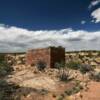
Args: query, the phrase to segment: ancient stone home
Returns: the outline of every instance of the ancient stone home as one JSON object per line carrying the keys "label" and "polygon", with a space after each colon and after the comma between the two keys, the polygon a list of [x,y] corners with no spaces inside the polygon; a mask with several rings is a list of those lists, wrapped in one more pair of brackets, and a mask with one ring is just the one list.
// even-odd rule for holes
{"label": "ancient stone home", "polygon": [[51,68],[55,67],[55,63],[59,63],[63,61],[64,63],[65,61],[65,49],[61,47],[50,47],[46,48],[38,49],[29,50],[26,55],[26,63],[30,65],[35,65],[40,61],[44,61],[42,62],[46,63],[46,67],[51,67]]}

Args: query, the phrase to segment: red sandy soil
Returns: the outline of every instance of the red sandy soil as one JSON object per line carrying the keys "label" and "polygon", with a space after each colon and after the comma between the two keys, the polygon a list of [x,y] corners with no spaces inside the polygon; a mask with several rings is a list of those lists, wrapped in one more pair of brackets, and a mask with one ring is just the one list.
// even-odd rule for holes
{"label": "red sandy soil", "polygon": [[88,87],[88,90],[86,91],[82,91],[77,94],[73,96],[71,96],[71,100],[100,100],[100,83],[98,82],[90,82],[87,87]]}

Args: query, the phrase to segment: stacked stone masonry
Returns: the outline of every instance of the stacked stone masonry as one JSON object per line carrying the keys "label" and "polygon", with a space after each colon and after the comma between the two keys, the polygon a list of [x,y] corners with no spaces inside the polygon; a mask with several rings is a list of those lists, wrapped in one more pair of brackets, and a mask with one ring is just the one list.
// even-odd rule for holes
{"label": "stacked stone masonry", "polygon": [[55,63],[65,62],[65,49],[61,47],[47,47],[49,48],[37,49],[29,50],[26,55],[26,63],[29,65],[35,65],[40,61],[42,61],[46,63],[47,67],[51,67],[51,68],[55,67]]}

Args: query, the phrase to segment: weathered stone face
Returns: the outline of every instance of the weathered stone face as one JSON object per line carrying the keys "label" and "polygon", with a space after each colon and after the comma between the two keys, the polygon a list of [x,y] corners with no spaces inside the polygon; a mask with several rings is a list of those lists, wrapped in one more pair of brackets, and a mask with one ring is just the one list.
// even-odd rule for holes
{"label": "weathered stone face", "polygon": [[50,57],[50,65],[51,67],[55,67],[55,63],[60,63],[65,62],[65,49],[63,48],[58,48],[60,47],[56,48],[51,48]]}
{"label": "weathered stone face", "polygon": [[51,47],[51,48],[37,49],[33,50],[29,50],[26,55],[26,63],[30,65],[35,65],[38,63],[36,62],[43,61],[45,64],[46,62],[47,67],[54,67],[55,63],[59,63],[63,61],[64,63],[65,61],[65,49],[63,48],[59,48]]}
{"label": "weathered stone face", "polygon": [[46,63],[47,65],[48,66],[49,66],[50,60],[50,50],[48,49],[37,49],[35,50],[30,50],[27,52],[26,59],[27,62],[25,63],[32,65],[36,65],[38,61],[42,61]]}

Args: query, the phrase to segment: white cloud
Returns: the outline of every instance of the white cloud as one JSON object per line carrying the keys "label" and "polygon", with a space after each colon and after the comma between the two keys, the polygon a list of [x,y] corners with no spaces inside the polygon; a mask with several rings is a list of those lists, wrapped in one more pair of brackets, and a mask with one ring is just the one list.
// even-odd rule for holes
{"label": "white cloud", "polygon": [[87,22],[83,20],[82,22],[81,20],[81,24],[85,24]]}
{"label": "white cloud", "polygon": [[94,6],[98,5],[100,2],[100,0],[94,0],[94,2],[93,0],[89,6],[89,9],[93,7]]}
{"label": "white cloud", "polygon": [[94,19],[94,22],[92,19],[92,22],[99,23],[100,21],[100,8],[99,8],[95,10],[91,13],[91,15]]}
{"label": "white cloud", "polygon": [[93,49],[100,50],[100,31],[94,32],[90,32],[82,30],[73,31],[75,30],[68,28],[70,29],[53,30],[46,30],[32,31],[28,31],[30,30],[14,27],[6,27],[2,26],[2,28],[0,25],[0,52],[14,52],[25,51],[29,49],[36,48],[52,46],[58,46],[60,45],[66,48],[66,50],[79,50],[84,49],[86,50],[91,49],[91,50]]}
{"label": "white cloud", "polygon": [[[99,23],[100,21],[100,7],[98,8],[93,11],[92,10],[91,17],[94,18],[90,21],[94,23]],[[100,0],[92,0],[92,1],[89,6],[88,8],[90,9],[91,8],[99,4],[100,4]]]}

